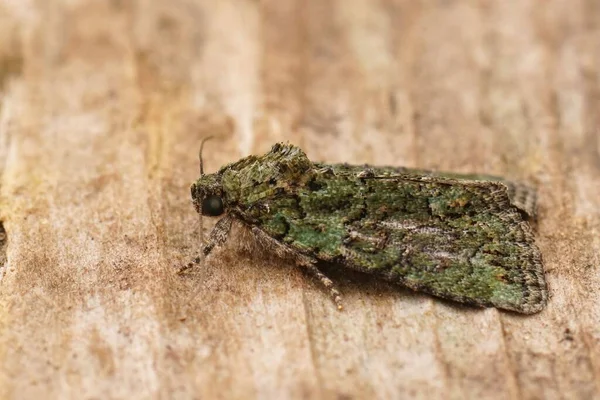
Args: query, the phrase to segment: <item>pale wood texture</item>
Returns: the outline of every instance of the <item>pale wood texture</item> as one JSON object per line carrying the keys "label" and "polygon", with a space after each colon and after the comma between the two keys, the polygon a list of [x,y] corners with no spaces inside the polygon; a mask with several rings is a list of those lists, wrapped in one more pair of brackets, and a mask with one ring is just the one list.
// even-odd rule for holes
{"label": "pale wood texture", "polygon": [[[200,398],[407,398],[600,398],[600,154],[598,135],[600,111],[600,3],[595,0],[482,0],[478,1],[330,0],[210,1],[0,0],[0,217],[7,231],[6,261],[0,268],[0,396],[4,398]],[[547,309],[534,317],[461,307],[394,287],[338,277],[347,310],[338,312],[326,293],[291,265],[257,250],[251,238],[238,228],[228,242],[189,277],[175,276],[175,269],[199,250],[200,226],[189,199],[189,184],[198,176],[197,151],[201,137],[217,136],[206,148],[208,171],[248,154],[265,152],[276,141],[290,141],[303,147],[312,160],[396,165],[489,173],[537,183],[540,197],[539,236],[552,296]]]}

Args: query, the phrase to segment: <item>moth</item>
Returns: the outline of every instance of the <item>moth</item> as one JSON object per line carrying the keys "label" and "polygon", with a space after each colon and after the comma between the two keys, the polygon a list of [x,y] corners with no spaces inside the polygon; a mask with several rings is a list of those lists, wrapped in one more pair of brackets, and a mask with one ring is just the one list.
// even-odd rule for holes
{"label": "moth", "polygon": [[277,143],[263,156],[252,155],[223,167],[216,173],[204,174],[200,149],[200,178],[191,185],[191,197],[196,210],[201,216],[220,217],[203,248],[203,256],[208,256],[215,247],[225,244],[234,219],[248,227],[265,248],[280,256],[293,259],[295,264],[316,277],[329,292],[338,307],[342,308],[340,292],[319,267],[323,262],[368,274],[413,290],[470,305],[492,307],[529,314],[541,311],[549,298],[540,251],[536,245],[529,221],[535,218],[536,192],[527,186],[488,176],[441,173],[397,167],[382,167],[329,164],[311,162],[300,148],[290,144]]}

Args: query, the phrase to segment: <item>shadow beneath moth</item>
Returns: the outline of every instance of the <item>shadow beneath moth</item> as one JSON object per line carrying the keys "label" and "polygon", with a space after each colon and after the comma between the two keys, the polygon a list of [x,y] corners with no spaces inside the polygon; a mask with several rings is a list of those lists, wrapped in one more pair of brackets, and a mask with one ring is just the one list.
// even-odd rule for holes
{"label": "shadow beneath moth", "polygon": [[277,143],[263,156],[252,155],[225,166],[214,174],[204,174],[200,149],[200,177],[190,188],[195,209],[204,216],[220,217],[202,251],[206,255],[226,241],[233,221],[237,220],[248,227],[266,249],[282,257],[289,258],[319,280],[329,291],[338,308],[342,308],[340,294],[330,279],[320,271],[319,262],[331,263],[418,291],[462,303],[484,307],[493,307],[529,314],[541,311],[547,302],[548,296],[541,256],[528,221],[535,218],[535,191],[527,186],[488,176],[442,173],[398,167],[379,167],[316,163],[311,162],[303,151],[294,145]]}

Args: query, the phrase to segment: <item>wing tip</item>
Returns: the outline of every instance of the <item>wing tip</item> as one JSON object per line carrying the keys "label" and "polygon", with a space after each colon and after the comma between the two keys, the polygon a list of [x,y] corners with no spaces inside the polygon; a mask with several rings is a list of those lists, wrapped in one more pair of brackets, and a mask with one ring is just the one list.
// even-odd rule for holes
{"label": "wing tip", "polygon": [[533,268],[524,270],[524,276],[523,297],[517,301],[492,301],[492,306],[503,309],[529,315],[541,312],[547,305],[549,297],[549,293],[542,263],[537,263]]}

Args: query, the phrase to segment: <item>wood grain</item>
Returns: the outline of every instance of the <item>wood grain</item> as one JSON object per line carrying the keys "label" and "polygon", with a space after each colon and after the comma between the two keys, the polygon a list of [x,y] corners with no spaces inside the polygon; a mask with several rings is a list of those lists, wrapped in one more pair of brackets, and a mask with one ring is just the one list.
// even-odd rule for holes
{"label": "wood grain", "polygon": [[[177,0],[169,1],[70,0],[26,1],[0,0],[0,218],[7,235],[0,248],[0,398],[261,398],[405,398],[600,399],[600,7],[595,0],[521,0],[425,1],[397,0]],[[239,226],[227,243],[187,278],[174,272],[200,248],[200,225],[189,199],[189,185],[198,175],[197,150],[202,136],[215,135],[205,154],[208,171],[248,154],[265,152],[277,140],[299,144],[312,160],[395,165],[494,174],[538,184],[540,201],[538,236],[552,296],[547,309],[533,317],[462,307],[391,286],[337,276],[347,310],[339,313],[321,288],[289,264],[264,253]]]}

